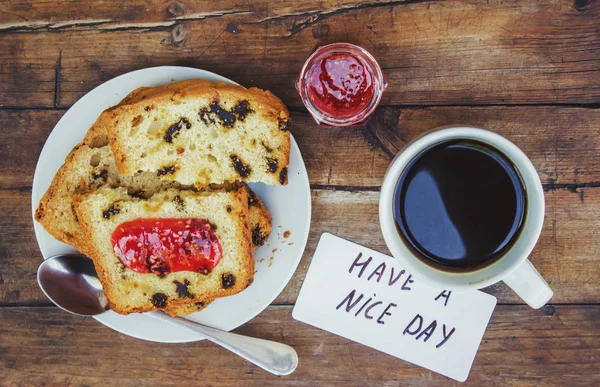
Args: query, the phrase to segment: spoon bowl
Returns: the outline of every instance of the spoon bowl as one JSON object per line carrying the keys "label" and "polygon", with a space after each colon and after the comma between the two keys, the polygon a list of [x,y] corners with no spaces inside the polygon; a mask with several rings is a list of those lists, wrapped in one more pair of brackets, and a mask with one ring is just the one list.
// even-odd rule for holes
{"label": "spoon bowl", "polygon": [[52,256],[44,261],[38,268],[37,279],[40,287],[46,296],[61,309],[74,314],[85,316],[92,316],[101,314],[110,309],[108,302],[105,296],[92,261],[84,255],[69,254]]}

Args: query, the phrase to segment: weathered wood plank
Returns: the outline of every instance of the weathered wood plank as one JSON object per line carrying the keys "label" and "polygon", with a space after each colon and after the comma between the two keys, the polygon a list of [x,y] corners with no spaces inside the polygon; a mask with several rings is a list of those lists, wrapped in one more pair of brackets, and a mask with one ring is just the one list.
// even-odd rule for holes
{"label": "weathered wood plank", "polygon": [[55,92],[58,88],[57,79],[57,74],[60,74],[60,52],[57,47],[52,46],[52,37],[40,35],[29,35],[27,39],[23,39],[5,34],[0,34],[0,55],[3,59],[0,65],[0,107],[11,106],[36,106],[51,107],[55,105]]}
{"label": "weathered wood plank", "polygon": [[[573,192],[567,189],[558,189],[546,193],[546,219],[541,238],[531,257],[532,261],[554,290],[553,303],[600,303],[600,266],[596,264],[600,250],[600,188],[585,187]],[[324,231],[389,254],[380,231],[378,216],[378,192],[357,192],[322,190],[313,190],[312,197],[313,208],[311,230],[306,250],[298,269],[289,284],[274,302],[278,304],[294,304],[320,236]],[[0,219],[0,229],[5,230],[0,247],[0,303],[9,304],[40,303],[47,302],[37,286],[35,272],[41,258],[33,233],[30,212],[30,191],[0,190],[0,199],[3,215]],[[523,302],[508,288],[501,283],[485,290],[499,298],[499,303],[519,303]],[[257,255],[257,259],[270,258]]]}
{"label": "weathered wood plank", "polygon": [[[576,184],[600,182],[600,109],[539,107],[439,107],[416,109],[381,108],[366,128],[319,128],[305,112],[291,112],[294,122],[293,131],[305,161],[311,184],[318,185],[361,186],[375,187],[380,186],[391,158],[406,142],[435,127],[459,123],[487,128],[506,137],[517,144],[532,160],[539,172],[544,184]],[[0,110],[0,126],[4,139],[0,146],[0,188],[18,188],[31,185],[36,162],[44,142],[54,125],[65,112],[61,111]]]}
{"label": "weathered wood plank", "polygon": [[[291,319],[291,307],[270,307],[236,332],[283,342],[297,349],[300,361],[296,371],[287,377],[275,377],[225,350],[206,342],[173,345],[146,342],[121,335],[91,319],[70,315],[56,308],[42,308],[0,308],[0,380],[9,385],[13,383],[64,385],[68,384],[137,385],[178,385],[191,383],[216,386],[333,385],[361,386],[366,385],[448,385],[451,381],[447,378],[337,336]],[[600,384],[600,306],[548,306],[536,312],[525,306],[497,306],[483,340],[466,385],[567,385],[572,386]]]}
{"label": "weathered wood plank", "polygon": [[38,32],[47,30],[56,31],[63,29],[80,28],[104,28],[108,29],[132,27],[136,26],[140,28],[147,23],[161,23],[167,26],[172,25],[178,18],[191,19],[201,19],[209,17],[218,17],[223,15],[245,13],[258,13],[256,7],[264,8],[262,4],[241,3],[235,0],[184,2],[157,0],[151,2],[145,1],[129,1],[116,4],[110,1],[94,1],[92,6],[90,3],[69,0],[51,1],[26,1],[18,0],[9,2],[5,7],[0,17],[0,31]]}
{"label": "weathered wood plank", "polygon": [[173,22],[180,20],[199,20],[227,15],[247,15],[247,21],[257,22],[267,19],[279,18],[294,15],[326,14],[369,6],[380,6],[386,4],[405,2],[406,0],[395,1],[365,0],[323,0],[319,2],[297,2],[293,3],[283,0],[272,0],[268,2],[242,2],[235,0],[223,0],[217,1],[209,0],[191,1],[155,0],[151,2],[140,0],[127,1],[116,6],[112,1],[94,1],[93,8],[88,4],[70,0],[48,1],[29,1],[17,0],[6,4],[0,19],[0,31],[19,31],[26,32],[75,28],[83,29],[87,27],[104,29],[127,28],[148,28],[151,22],[154,26],[171,26]]}
{"label": "weathered wood plank", "polygon": [[[390,87],[382,103],[390,105],[585,103],[598,103],[600,99],[600,60],[598,20],[600,8],[590,5],[574,7],[570,1],[546,0],[540,2],[494,1],[489,3],[452,1],[446,2],[411,2],[388,5],[380,4],[369,7],[349,5],[345,9],[334,10],[329,1],[321,12],[311,8],[292,11],[291,6],[274,15],[256,3],[240,6],[241,13],[174,22],[165,10],[165,3],[147,6],[149,14],[163,15],[162,21],[119,26],[85,25],[72,29],[56,28],[34,33],[7,30],[0,41],[0,54],[8,59],[0,76],[0,106],[54,105],[69,106],[91,88],[115,76],[131,70],[157,65],[176,64],[207,69],[229,77],[245,85],[271,89],[291,106],[301,106],[292,84],[304,60],[318,41],[362,41],[371,47],[389,77]],[[55,96],[49,86],[56,72],[61,92]],[[12,77],[17,69],[21,77]],[[247,13],[253,6],[257,13]]]}
{"label": "weathered wood plank", "polygon": [[571,108],[561,107],[496,107],[436,107],[417,109],[380,108],[370,124],[371,128],[383,149],[391,156],[396,154],[409,141],[434,128],[452,125],[464,125],[484,128],[500,134],[513,142],[522,149],[533,162],[544,184],[573,184],[600,181],[600,109]]}

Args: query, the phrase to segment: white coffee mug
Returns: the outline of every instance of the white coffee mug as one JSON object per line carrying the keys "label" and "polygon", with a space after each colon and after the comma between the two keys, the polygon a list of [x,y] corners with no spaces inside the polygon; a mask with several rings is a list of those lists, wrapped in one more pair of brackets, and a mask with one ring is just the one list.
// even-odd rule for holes
{"label": "white coffee mug", "polygon": [[[394,257],[415,277],[433,286],[450,290],[479,289],[503,281],[516,292],[518,296],[533,308],[540,308],[550,300],[554,294],[547,283],[527,258],[532,251],[542,230],[545,206],[543,188],[537,172],[529,159],[516,145],[499,135],[485,130],[469,127],[448,127],[432,131],[409,143],[393,160],[385,176],[381,191],[379,209],[380,224],[386,244]],[[428,265],[415,256],[400,237],[395,223],[393,206],[395,189],[399,178],[410,161],[424,150],[436,144],[453,139],[470,139],[486,143],[500,151],[513,163],[521,175],[526,192],[527,206],[525,220],[519,235],[510,248],[494,263],[477,270],[466,272],[451,272],[440,270]]]}

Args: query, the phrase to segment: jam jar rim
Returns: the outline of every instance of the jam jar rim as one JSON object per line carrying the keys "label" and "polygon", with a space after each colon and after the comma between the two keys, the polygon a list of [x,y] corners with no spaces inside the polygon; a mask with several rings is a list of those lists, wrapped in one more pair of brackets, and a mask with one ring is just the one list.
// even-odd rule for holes
{"label": "jam jar rim", "polygon": [[[322,124],[334,126],[348,126],[362,122],[372,114],[378,106],[387,87],[387,81],[379,64],[371,52],[363,46],[356,44],[344,42],[336,42],[322,45],[316,48],[306,60],[297,79],[296,88],[306,108],[318,124]],[[335,53],[344,53],[357,55],[361,60],[365,61],[365,65],[369,67],[373,80],[373,87],[374,91],[370,101],[362,110],[350,116],[339,118],[324,112],[315,106],[310,100],[308,93],[308,77],[310,68],[315,65],[318,60]]]}

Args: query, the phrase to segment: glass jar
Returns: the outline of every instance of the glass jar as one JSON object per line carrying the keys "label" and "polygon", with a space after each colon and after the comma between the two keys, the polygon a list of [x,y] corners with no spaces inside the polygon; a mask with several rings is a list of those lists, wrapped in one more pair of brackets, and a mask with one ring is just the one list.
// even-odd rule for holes
{"label": "glass jar", "polygon": [[316,122],[321,125],[338,126],[349,126],[363,124],[374,111],[380,102],[388,84],[386,79],[377,61],[367,49],[360,45],[348,43],[332,43],[318,46],[306,61],[296,82],[296,88],[305,106]]}

